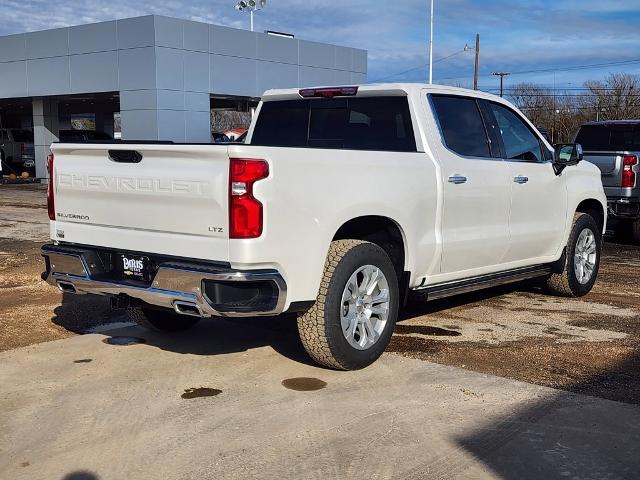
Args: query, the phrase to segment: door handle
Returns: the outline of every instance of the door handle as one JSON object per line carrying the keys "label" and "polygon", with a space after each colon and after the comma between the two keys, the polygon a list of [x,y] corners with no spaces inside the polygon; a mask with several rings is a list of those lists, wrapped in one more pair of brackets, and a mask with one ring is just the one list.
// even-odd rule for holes
{"label": "door handle", "polygon": [[528,182],[529,180],[530,179],[526,176],[519,175],[514,177],[514,182],[520,184],[524,184]]}
{"label": "door handle", "polygon": [[448,177],[448,181],[449,183],[458,184],[463,184],[467,182],[467,177],[462,175],[456,174],[455,174]]}

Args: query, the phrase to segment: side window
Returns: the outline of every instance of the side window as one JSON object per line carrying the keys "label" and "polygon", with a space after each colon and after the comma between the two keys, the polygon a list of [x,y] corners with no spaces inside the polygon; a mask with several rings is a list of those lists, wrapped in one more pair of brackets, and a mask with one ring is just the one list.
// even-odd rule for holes
{"label": "side window", "polygon": [[373,98],[354,98],[349,100],[349,109],[345,139],[345,148],[367,150],[383,150],[416,152],[415,138],[409,108],[407,97],[375,97]]}
{"label": "side window", "polygon": [[309,126],[309,101],[288,100],[290,101],[272,102],[264,102],[258,117],[253,136],[252,144],[267,146],[307,147],[307,137]]}
{"label": "side window", "polygon": [[489,143],[481,115],[476,102],[474,98],[459,97],[440,95],[432,95],[431,97],[437,119],[440,125],[446,146],[451,150],[461,155],[491,158]]}
{"label": "side window", "polygon": [[491,111],[494,115],[500,130],[503,142],[505,153],[505,158],[515,160],[519,160],[537,162],[543,161],[545,158],[542,153],[540,141],[536,135],[532,132],[522,119],[517,116],[513,111],[497,103],[490,102]]}

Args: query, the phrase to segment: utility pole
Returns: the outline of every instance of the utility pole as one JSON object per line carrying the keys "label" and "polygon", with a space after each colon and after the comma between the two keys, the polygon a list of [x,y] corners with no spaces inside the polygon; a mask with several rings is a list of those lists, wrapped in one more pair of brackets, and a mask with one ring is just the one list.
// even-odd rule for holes
{"label": "utility pole", "polygon": [[500,96],[503,97],[503,78],[506,76],[508,76],[512,73],[508,72],[494,72],[493,75],[495,76],[499,76],[500,78]]}
{"label": "utility pole", "polygon": [[474,80],[474,90],[478,90],[478,84],[479,64],[480,41],[480,37],[479,34],[476,34],[475,58]]}
{"label": "utility pole", "polygon": [[552,143],[555,144],[556,140],[556,117],[557,113],[556,104],[556,76],[554,71],[553,76],[553,118],[552,139]]}
{"label": "utility pole", "polygon": [[434,11],[434,0],[431,0],[430,5],[430,31],[429,54],[429,84],[432,84],[433,76],[433,33]]}

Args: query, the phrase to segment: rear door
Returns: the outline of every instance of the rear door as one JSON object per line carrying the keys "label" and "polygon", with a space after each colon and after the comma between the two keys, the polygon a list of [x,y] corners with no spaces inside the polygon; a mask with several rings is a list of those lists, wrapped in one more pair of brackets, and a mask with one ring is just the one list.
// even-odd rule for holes
{"label": "rear door", "polygon": [[136,145],[106,144],[53,144],[56,222],[52,227],[52,238],[66,242],[164,254],[184,257],[226,261],[228,257],[228,190],[229,160],[226,146],[153,144]]}
{"label": "rear door", "polygon": [[507,166],[511,193],[511,206],[509,216],[509,225],[511,241],[504,258],[504,262],[526,262],[531,264],[540,263],[539,259],[555,255],[563,240],[567,206],[567,192],[563,176],[556,175],[552,165],[552,154],[533,130],[518,113],[505,105],[495,102],[484,101],[485,120],[488,125],[498,131],[503,158]]}
{"label": "rear door", "polygon": [[431,94],[430,99],[433,111],[439,125],[441,141],[432,142],[435,155],[442,167],[441,172],[444,191],[444,199],[442,223],[442,237],[443,249],[441,267],[441,274],[454,274],[458,278],[499,270],[509,243],[509,223],[510,185],[507,164],[492,154],[492,144],[486,131],[477,100],[469,97]]}

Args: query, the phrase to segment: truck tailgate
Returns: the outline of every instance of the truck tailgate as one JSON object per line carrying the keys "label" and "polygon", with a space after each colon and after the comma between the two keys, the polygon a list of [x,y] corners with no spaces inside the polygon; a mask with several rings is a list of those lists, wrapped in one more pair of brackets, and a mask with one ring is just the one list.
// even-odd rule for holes
{"label": "truck tailgate", "polygon": [[[52,238],[67,242],[195,258],[228,261],[228,180],[229,160],[226,146],[204,145],[140,144],[54,144],[51,148],[54,155],[54,182],[56,221],[52,225]],[[136,151],[141,157],[140,161],[130,155]]]}
{"label": "truck tailgate", "polygon": [[622,180],[622,156],[623,154],[615,152],[584,152],[584,160],[594,164],[600,169],[602,177],[603,187],[620,187]]}

